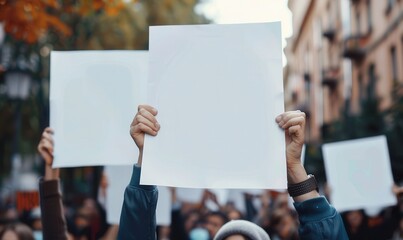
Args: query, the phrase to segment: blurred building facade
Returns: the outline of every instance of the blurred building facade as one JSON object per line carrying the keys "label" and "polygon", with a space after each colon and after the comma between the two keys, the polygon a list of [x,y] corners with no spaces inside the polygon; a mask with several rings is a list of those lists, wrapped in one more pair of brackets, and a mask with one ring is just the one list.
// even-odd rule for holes
{"label": "blurred building facade", "polygon": [[285,52],[288,63],[284,71],[286,109],[299,109],[307,112],[308,118],[306,138],[309,143],[318,143],[322,142],[323,129],[329,124],[341,118],[343,111],[348,110],[349,114],[359,114],[362,100],[369,97],[379,98],[380,102],[379,107],[381,111],[390,106],[392,101],[392,91],[394,84],[403,84],[403,0],[380,1],[376,0],[288,0],[288,6],[293,14],[293,36],[289,38]]}

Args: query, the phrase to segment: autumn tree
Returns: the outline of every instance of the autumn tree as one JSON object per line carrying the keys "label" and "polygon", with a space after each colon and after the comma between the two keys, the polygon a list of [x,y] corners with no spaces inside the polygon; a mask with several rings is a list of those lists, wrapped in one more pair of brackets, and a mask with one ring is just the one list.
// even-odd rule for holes
{"label": "autumn tree", "polygon": [[[200,0],[62,0],[0,0],[0,21],[4,26],[6,34],[5,43],[1,46],[0,65],[0,91],[2,86],[2,77],[16,65],[17,59],[29,62],[33,59],[37,59],[36,67],[30,69],[34,82],[31,95],[22,104],[21,153],[33,155],[36,151],[36,145],[43,128],[48,125],[49,111],[48,95],[49,83],[49,54],[51,50],[81,50],[124,49],[148,49],[148,29],[150,25],[177,24],[191,24],[206,23],[210,22],[193,10]],[[9,173],[10,165],[3,165],[10,160],[12,141],[14,137],[14,116],[16,111],[15,104],[3,96],[0,92],[0,175]]]}

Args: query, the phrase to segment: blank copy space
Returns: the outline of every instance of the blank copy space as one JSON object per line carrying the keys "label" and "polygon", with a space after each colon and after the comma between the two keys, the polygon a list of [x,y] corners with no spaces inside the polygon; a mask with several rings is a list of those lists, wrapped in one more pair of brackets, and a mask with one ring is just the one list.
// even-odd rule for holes
{"label": "blank copy space", "polygon": [[142,183],[182,187],[205,188],[285,188],[286,184],[284,133],[280,130],[274,120],[276,116],[284,111],[282,72],[280,23],[262,23],[256,24],[173,26],[150,27],[150,58],[148,90],[148,101],[159,110],[157,118],[161,125],[161,129],[157,137],[146,137],[143,160]]}
{"label": "blank copy space", "polygon": [[385,135],[384,136],[374,137],[327,144],[323,145],[323,151],[327,178],[331,189],[331,201],[335,208],[341,211],[351,210],[372,207],[383,207],[396,204],[396,199],[392,192],[393,181],[387,144]]}

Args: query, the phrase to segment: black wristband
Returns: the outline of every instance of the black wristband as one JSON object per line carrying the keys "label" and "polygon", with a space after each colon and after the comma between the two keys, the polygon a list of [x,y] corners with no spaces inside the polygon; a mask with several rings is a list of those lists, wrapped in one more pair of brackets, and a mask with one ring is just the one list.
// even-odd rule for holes
{"label": "black wristband", "polygon": [[292,197],[296,197],[310,192],[314,190],[318,191],[318,185],[314,175],[310,174],[309,176],[308,174],[308,179],[302,182],[295,184],[288,184],[288,191],[290,196]]}

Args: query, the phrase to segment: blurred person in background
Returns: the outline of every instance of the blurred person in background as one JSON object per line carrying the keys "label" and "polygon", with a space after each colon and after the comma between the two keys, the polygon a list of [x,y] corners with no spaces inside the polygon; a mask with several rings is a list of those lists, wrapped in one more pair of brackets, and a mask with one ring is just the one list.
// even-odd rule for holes
{"label": "blurred person in background", "polygon": [[242,214],[239,210],[235,209],[232,209],[226,212],[228,213],[226,214],[227,218],[229,221],[234,220],[239,220],[243,219],[243,215]]}
{"label": "blurred person in background", "polygon": [[354,211],[350,211],[343,213],[346,230],[349,236],[350,240],[354,240],[369,239],[371,236],[367,223],[367,218],[363,210],[352,210]]}
{"label": "blurred person in background", "polygon": [[299,239],[298,234],[298,228],[297,217],[291,210],[282,208],[278,208],[276,209],[275,209],[271,216],[271,220],[270,221],[273,232],[270,235],[273,240],[295,240]]}
{"label": "blurred person in background", "polygon": [[356,239],[375,240],[386,240],[396,236],[400,231],[400,220],[403,213],[403,188],[396,185],[392,186],[392,192],[396,195],[397,201],[397,205],[383,208],[381,209],[368,209],[364,211],[363,209],[347,211],[342,214],[348,235],[352,240]]}
{"label": "blurred person in background", "polygon": [[392,238],[389,240],[403,240],[403,215],[401,215],[400,218],[399,224],[398,228],[394,231]]}
{"label": "blurred person in background", "polygon": [[[78,209],[73,215],[73,219],[68,225],[64,213],[64,207],[62,201],[62,197],[59,178],[60,170],[52,168],[53,160],[53,149],[54,145],[53,136],[53,129],[46,128],[38,145],[38,151],[45,162],[45,173],[44,177],[40,179],[39,183],[41,211],[43,231],[43,240],[49,240],[60,239],[60,240],[72,238],[79,240],[91,240],[100,239],[105,235],[112,239],[116,236],[117,228],[116,226],[109,229],[106,220],[106,214],[101,205],[97,203],[94,199],[86,198]],[[67,232],[69,228],[70,233]]]}
{"label": "blurred person in background", "polygon": [[5,226],[0,232],[0,240],[35,240],[33,234],[32,230],[26,225],[21,223],[13,223],[15,224],[10,224]]}
{"label": "blurred person in background", "polygon": [[216,234],[221,227],[226,223],[228,222],[228,219],[226,215],[222,212],[218,211],[214,211],[207,214],[204,218],[204,228],[209,232],[210,238],[211,239],[213,239]]}
{"label": "blurred person in background", "polygon": [[60,184],[60,171],[58,168],[52,169],[53,159],[53,155],[54,143],[52,135],[53,134],[53,130],[47,127],[42,134],[41,140],[38,145],[38,151],[45,162],[45,174],[39,181],[40,203],[42,223],[43,233],[43,240],[65,240],[69,239],[66,221],[64,214]]}
{"label": "blurred person in background", "polygon": [[34,236],[35,240],[41,240],[43,239],[42,232],[42,225],[41,216],[41,212],[39,207],[36,207],[32,209],[29,216],[29,225],[33,231]]}

